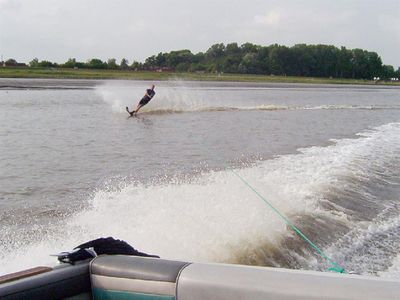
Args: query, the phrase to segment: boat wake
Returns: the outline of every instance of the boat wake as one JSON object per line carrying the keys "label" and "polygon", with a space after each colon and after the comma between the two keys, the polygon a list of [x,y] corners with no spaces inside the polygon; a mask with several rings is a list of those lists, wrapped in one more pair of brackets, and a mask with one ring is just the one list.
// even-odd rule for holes
{"label": "boat wake", "polygon": [[[328,266],[260,200],[228,169],[227,170],[203,172],[190,179],[173,179],[148,183],[121,181],[117,184],[107,185],[94,193],[85,209],[67,218],[60,224],[49,224],[51,230],[43,231],[42,241],[28,241],[18,249],[0,248],[0,263],[2,272],[9,272],[34,265],[54,263],[47,254],[68,250],[83,242],[100,237],[111,236],[125,240],[136,248],[167,258],[208,262],[227,262],[322,270],[327,270]],[[358,134],[354,139],[333,140],[330,146],[299,149],[297,154],[284,155],[252,165],[236,169],[253,187],[293,222],[314,242],[348,270],[381,276],[393,268],[400,245],[400,208],[398,204],[400,191],[400,140],[400,123],[390,123]]]}
{"label": "boat wake", "polygon": [[171,114],[178,113],[201,112],[218,112],[241,111],[275,111],[298,110],[343,110],[347,109],[356,110],[381,110],[385,109],[389,110],[400,109],[400,107],[386,106],[365,106],[343,105],[310,106],[294,106],[270,105],[248,106],[211,106],[191,108],[177,108],[173,109],[163,108],[158,108],[157,104],[145,107],[140,112],[147,115],[154,115]]}
{"label": "boat wake", "polygon": [[[156,87],[156,96],[150,103],[141,109],[141,114],[158,115],[180,113],[203,112],[218,112],[241,111],[277,111],[300,110],[395,110],[400,109],[400,105],[347,105],[343,104],[325,105],[297,105],[293,104],[287,105],[275,104],[269,100],[262,101],[260,98],[257,102],[265,102],[266,103],[252,105],[244,96],[242,101],[232,101],[222,93],[218,94],[214,90],[188,87],[183,85],[175,87],[167,86],[160,86]],[[96,86],[96,92],[110,107],[113,112],[126,114],[125,107],[127,106],[131,109],[135,108],[137,104],[144,92],[142,87],[116,84],[108,83],[107,84]]]}

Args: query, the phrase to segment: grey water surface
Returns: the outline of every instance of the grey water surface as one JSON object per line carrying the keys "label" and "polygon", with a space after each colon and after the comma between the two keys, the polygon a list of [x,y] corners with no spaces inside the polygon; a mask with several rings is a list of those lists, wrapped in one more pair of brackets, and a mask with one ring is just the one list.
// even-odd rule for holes
{"label": "grey water surface", "polygon": [[[375,274],[388,270],[394,263],[400,248],[399,195],[400,176],[399,172],[400,92],[398,87],[367,86],[190,82],[178,81],[156,82],[156,95],[137,117],[129,118],[124,106],[133,108],[152,82],[140,81],[107,81],[0,79],[0,259],[0,265],[10,271],[8,252],[14,247],[30,247],[45,240],[49,228],[88,208],[100,192],[116,191],[130,185],[143,187],[139,194],[149,187],[185,185],[214,172],[223,172],[230,169],[255,168],[258,172],[265,163],[279,162],[285,170],[299,164],[289,175],[304,171],[304,177],[321,171],[319,179],[327,181],[335,172],[333,163],[325,160],[324,151],[332,150],[331,159],[337,161],[348,159],[350,164],[341,166],[343,173],[327,186],[321,183],[319,198],[314,199],[319,209],[344,215],[347,221],[340,222],[334,217],[295,212],[291,215],[313,238],[334,255],[336,247],[344,246],[340,260],[360,273]],[[295,268],[320,269],[313,262],[300,260],[298,256],[313,257],[312,250],[292,250],[289,244],[300,245],[301,241],[289,234],[271,246],[262,240],[259,245],[266,252],[258,256],[260,249],[243,253],[227,261]],[[393,220],[378,230],[365,229],[365,226],[380,226],[387,217]],[[358,222],[360,232],[352,232],[348,220]],[[296,179],[301,190],[310,189]],[[360,260],[370,252],[368,263]],[[286,249],[280,254],[276,254],[282,245]],[[317,169],[313,164],[317,162],[322,163]],[[328,168],[327,174],[322,172],[322,168]],[[381,244],[371,247],[379,239]],[[262,177],[266,184],[272,183]],[[169,197],[166,188],[164,197]]]}

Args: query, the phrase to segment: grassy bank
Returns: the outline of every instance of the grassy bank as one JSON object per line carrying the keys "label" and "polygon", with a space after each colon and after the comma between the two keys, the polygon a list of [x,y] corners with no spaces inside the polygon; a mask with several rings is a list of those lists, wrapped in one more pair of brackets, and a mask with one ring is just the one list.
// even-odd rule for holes
{"label": "grassy bank", "polygon": [[[368,80],[339,79],[284,76],[251,75],[239,74],[224,74],[192,73],[160,72],[136,71],[108,70],[74,69],[52,69],[30,68],[15,68],[8,67],[4,68],[0,68],[0,78],[48,78],[71,79],[118,79],[141,80],[166,80],[179,78],[181,80],[208,81],[266,82],[299,83],[339,84],[376,84],[372,81]],[[400,85],[400,83],[382,82],[378,84],[391,85]]]}

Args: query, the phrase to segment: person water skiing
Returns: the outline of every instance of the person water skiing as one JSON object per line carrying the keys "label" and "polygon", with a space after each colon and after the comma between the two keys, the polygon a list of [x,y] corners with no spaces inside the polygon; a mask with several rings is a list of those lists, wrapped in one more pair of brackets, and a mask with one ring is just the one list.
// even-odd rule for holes
{"label": "person water skiing", "polygon": [[138,104],[136,108],[136,110],[134,110],[131,112],[130,112],[128,107],[126,107],[127,112],[132,116],[137,113],[140,109],[142,107],[148,103],[154,96],[155,94],[155,90],[154,92],[155,85],[153,84],[150,89],[148,89],[147,88],[146,93],[142,98]]}

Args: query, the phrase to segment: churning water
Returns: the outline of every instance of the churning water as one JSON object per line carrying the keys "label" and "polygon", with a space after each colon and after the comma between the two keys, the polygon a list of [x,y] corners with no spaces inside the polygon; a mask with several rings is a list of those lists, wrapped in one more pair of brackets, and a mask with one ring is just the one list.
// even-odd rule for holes
{"label": "churning water", "polygon": [[128,118],[125,107],[133,108],[151,83],[138,81],[106,81],[8,80],[2,79],[0,87],[0,273],[6,273],[41,264],[56,264],[50,254],[72,249],[76,245],[94,238],[110,236],[124,240],[139,250],[167,258],[197,261],[238,263],[320,270],[325,271],[329,266],[299,238],[245,185],[231,172],[232,168],[293,222],[329,255],[350,271],[371,275],[400,278],[400,88],[279,84],[205,83],[174,81],[156,83],[156,97],[134,118]]}

